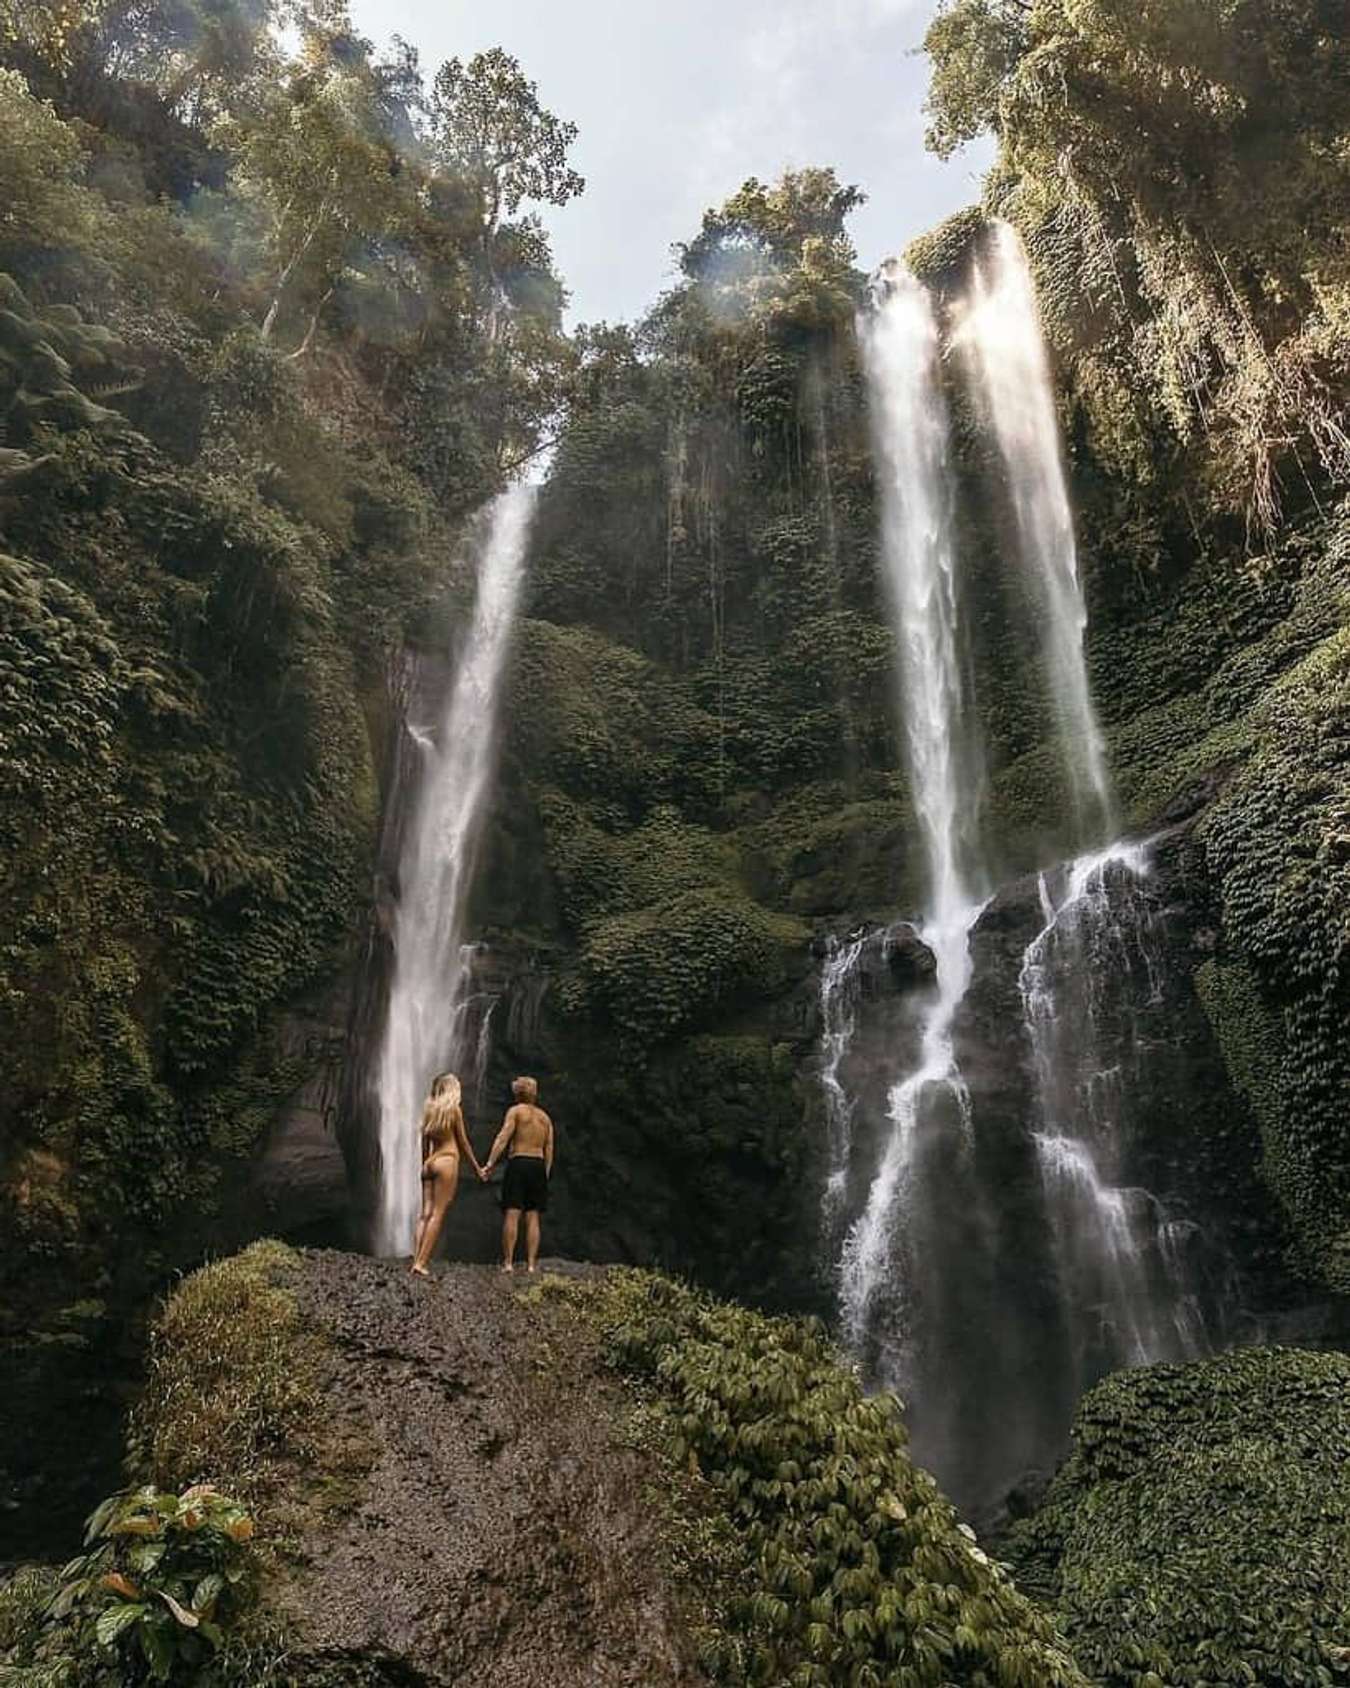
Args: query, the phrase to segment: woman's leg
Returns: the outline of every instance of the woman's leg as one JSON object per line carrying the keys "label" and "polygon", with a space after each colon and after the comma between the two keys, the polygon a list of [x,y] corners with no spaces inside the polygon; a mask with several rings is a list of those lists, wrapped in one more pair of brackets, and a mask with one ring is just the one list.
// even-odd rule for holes
{"label": "woman's leg", "polygon": [[424,1231],[432,1212],[434,1182],[432,1178],[424,1175],[421,1180],[421,1210],[415,1225],[412,1259],[416,1261],[420,1254]]}
{"label": "woman's leg", "polygon": [[456,1195],[458,1179],[458,1158],[448,1156],[435,1165],[431,1212],[423,1228],[418,1256],[413,1268],[424,1272],[438,1242],[446,1214]]}

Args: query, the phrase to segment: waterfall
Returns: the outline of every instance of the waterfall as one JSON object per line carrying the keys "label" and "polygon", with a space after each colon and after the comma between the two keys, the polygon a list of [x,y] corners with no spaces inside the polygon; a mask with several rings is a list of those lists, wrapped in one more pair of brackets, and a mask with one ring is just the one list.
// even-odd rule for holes
{"label": "waterfall", "polygon": [[998,443],[1011,497],[1019,552],[1034,581],[1040,602],[1039,628],[1053,711],[1062,741],[1079,835],[1098,839],[1110,833],[1113,811],[1102,738],[1090,694],[1082,647],[1088,618],[1079,581],[1073,518],[1064,471],[1050,369],[1032,277],[1019,236],[1009,224],[996,221],[988,249],[976,266],[971,295],[957,339],[971,354],[981,398]]}
{"label": "waterfall", "polygon": [[822,1204],[822,1228],[829,1241],[846,1199],[856,1100],[844,1086],[841,1069],[854,1037],[858,1005],[858,968],[868,940],[864,935],[843,942],[830,938],[820,977],[821,1053],[820,1080],[824,1097],[828,1162]]}
{"label": "waterfall", "polygon": [[[1044,925],[1025,951],[1018,983],[1030,1045],[1039,1123],[1034,1142],[1071,1353],[1080,1388],[1113,1367],[1195,1357],[1207,1348],[1203,1316],[1187,1277],[1182,1222],[1174,1221],[1148,1191],[1124,1185],[1125,1133],[1139,1006],[1162,1000],[1161,965],[1143,885],[1150,869],[1147,845],[1116,844],[1068,863],[1054,888],[1048,875],[1039,876]],[[1110,997],[1124,985],[1125,1013],[1113,1012]]]}
{"label": "waterfall", "polygon": [[939,338],[930,295],[901,265],[886,265],[875,283],[873,310],[860,318],[859,331],[868,382],[881,507],[882,554],[900,667],[902,716],[908,767],[929,883],[921,935],[936,957],[936,982],[924,1010],[918,1061],[889,1093],[889,1129],[863,1212],[848,1233],[840,1263],[841,1306],[846,1333],[858,1346],[870,1335],[879,1295],[887,1291],[886,1321],[895,1332],[882,1357],[882,1370],[896,1378],[906,1363],[914,1259],[907,1256],[905,1216],[917,1199],[924,1129],[969,1131],[969,1102],[953,1055],[952,1024],[970,977],[968,935],[983,901],[974,863],[983,779],[982,757],[974,734],[959,629],[951,476],[948,469],[948,415],[940,379]]}
{"label": "waterfall", "polygon": [[1112,796],[1084,660],[1085,609],[1045,345],[1024,254],[1012,230],[999,226],[956,320],[984,422],[998,446],[1008,484],[1016,549],[1032,591],[1076,834],[1096,849],[1039,876],[1040,908],[1014,885],[980,925],[992,883],[980,848],[983,760],[961,626],[947,413],[934,308],[923,286],[894,263],[883,270],[858,330],[869,391],[885,577],[898,657],[903,745],[928,887],[918,934],[936,966],[902,980],[875,965],[871,936],[830,943],[821,967],[819,1069],[827,1132],[821,1232],[836,1258],[842,1333],[872,1381],[905,1390],[915,1451],[962,1504],[995,1512],[1016,1480],[1057,1460],[1080,1391],[1115,1366],[1198,1355],[1209,1346],[1209,1251],[1197,1228],[1139,1185],[1165,1176],[1162,1162],[1137,1134],[1139,1080],[1167,1032],[1164,955],[1147,845],[1111,843]]}
{"label": "waterfall", "polygon": [[463,925],[476,844],[490,788],[501,678],[519,599],[535,490],[519,484],[502,493],[490,508],[480,561],[473,619],[443,718],[438,724],[407,723],[422,763],[420,786],[401,852],[389,1009],[378,1066],[381,1183],[375,1247],[382,1254],[408,1251],[419,1200],[419,1118],[432,1075],[462,1057],[456,1026],[463,1024],[463,997],[472,949],[463,943]]}

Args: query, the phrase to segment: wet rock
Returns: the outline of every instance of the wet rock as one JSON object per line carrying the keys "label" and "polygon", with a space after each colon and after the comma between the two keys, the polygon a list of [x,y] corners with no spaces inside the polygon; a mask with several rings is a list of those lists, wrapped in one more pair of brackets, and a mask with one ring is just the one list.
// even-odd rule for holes
{"label": "wet rock", "polygon": [[[626,1430],[629,1402],[595,1356],[593,1338],[558,1305],[521,1300],[530,1280],[475,1267],[452,1266],[423,1283],[392,1264],[324,1250],[306,1254],[298,1290],[302,1312],[328,1343],[333,1374],[327,1392],[368,1442],[367,1473],[342,1507],[305,1531],[303,1556],[274,1598],[299,1635],[302,1656],[379,1665],[373,1680],[480,1688],[667,1688],[704,1682],[666,1557],[651,1491],[663,1475]],[[581,1276],[595,1269],[550,1260],[547,1270]],[[297,1493],[323,1474],[297,1473]]]}
{"label": "wet rock", "polygon": [[351,1007],[350,972],[344,972],[327,990],[280,1015],[274,1034],[277,1061],[300,1068],[305,1075],[275,1117],[255,1169],[250,1194],[266,1212],[263,1230],[293,1242],[331,1243],[355,1241],[349,1174],[336,1129],[339,1097]]}
{"label": "wet rock", "polygon": [[893,980],[902,988],[927,983],[935,978],[937,967],[935,953],[923,940],[913,924],[902,922],[886,930],[882,947],[882,958]]}

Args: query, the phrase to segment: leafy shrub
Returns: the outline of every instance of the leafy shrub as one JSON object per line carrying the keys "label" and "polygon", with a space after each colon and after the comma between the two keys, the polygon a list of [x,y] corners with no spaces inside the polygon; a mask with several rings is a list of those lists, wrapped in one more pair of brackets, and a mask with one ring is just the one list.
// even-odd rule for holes
{"label": "leafy shrub", "polygon": [[[148,1486],[109,1497],[91,1515],[85,1533],[85,1553],[68,1563],[55,1581],[36,1573],[21,1573],[3,1596],[0,1611],[8,1608],[12,1621],[0,1624],[0,1645],[12,1662],[8,1672],[0,1665],[0,1681],[9,1678],[30,1688],[115,1688],[142,1682],[194,1681],[253,1601],[257,1587],[249,1544],[255,1528],[242,1504],[200,1483],[177,1495]],[[49,1596],[39,1609],[31,1598],[38,1588]]]}
{"label": "leafy shrub", "polygon": [[220,1645],[225,1628],[250,1599],[249,1562],[244,1547],[254,1533],[253,1520],[239,1503],[216,1492],[210,1485],[194,1485],[178,1496],[148,1487],[106,1501],[91,1517],[85,1543],[92,1551],[67,1565],[62,1574],[64,1586],[50,1607],[53,1619],[83,1614],[83,1624],[92,1623],[98,1647],[116,1651],[125,1681],[147,1674],[154,1681],[167,1681],[183,1667],[193,1667]]}
{"label": "leafy shrub", "polygon": [[1350,1462],[1350,1358],[1341,1355],[1254,1348],[1193,1365],[1142,1368],[1110,1376],[1084,1399],[1075,1422],[1073,1449],[1036,1516],[1016,1529],[1008,1549],[1023,1585],[1055,1604],[1071,1646],[1092,1678],[1112,1688],[1201,1688],[1220,1683],[1279,1684],[1283,1688],[1323,1688],[1350,1681],[1346,1626],[1350,1618],[1350,1500],[1343,1477]]}
{"label": "leafy shrub", "polygon": [[272,1462],[311,1450],[320,1403],[320,1339],[303,1329],[294,1296],[282,1280],[295,1255],[276,1242],[258,1242],[234,1258],[206,1266],[185,1279],[164,1305],[150,1331],[146,1386],[130,1420],[129,1465],[132,1473],[174,1486],[213,1473],[250,1498],[264,1488]]}
{"label": "leafy shrub", "polygon": [[660,1407],[669,1454],[705,1480],[733,1528],[738,1569],[729,1572],[721,1554],[707,1567],[719,1616],[707,1641],[706,1662],[720,1680],[757,1684],[922,1688],[967,1684],[984,1688],[1082,1688],[1083,1679],[1045,1618],[981,1550],[929,1476],[910,1463],[898,1401],[887,1395],[869,1397],[816,1321],[773,1318],[706,1297],[676,1282],[646,1272],[622,1271],[572,1290],[603,1330],[612,1363],[634,1376]]}

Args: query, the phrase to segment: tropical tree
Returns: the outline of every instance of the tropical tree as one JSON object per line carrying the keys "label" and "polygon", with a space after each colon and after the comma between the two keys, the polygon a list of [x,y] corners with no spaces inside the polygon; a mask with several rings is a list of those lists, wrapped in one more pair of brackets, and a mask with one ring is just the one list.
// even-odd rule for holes
{"label": "tropical tree", "polygon": [[536,85],[524,75],[517,60],[498,47],[464,61],[454,58],[443,64],[434,79],[430,101],[429,143],[438,166],[461,182],[472,199],[482,255],[494,292],[502,286],[498,239],[504,218],[513,218],[526,202],[562,205],[584,189],[584,179],[568,164],[568,154],[577,133],[576,125],[559,119],[540,104]]}
{"label": "tropical tree", "polygon": [[1350,199],[1350,46],[1341,0],[949,0],[927,35],[934,73],[929,105],[931,144],[943,155],[985,128],[1000,137],[1000,160],[988,186],[987,203],[1019,223],[1032,246],[1061,342],[1096,360],[1095,378],[1118,410],[1128,391],[1143,392],[1183,450],[1193,448],[1219,499],[1268,534],[1287,487],[1350,479],[1349,389],[1350,253],[1344,241],[1344,208]]}

